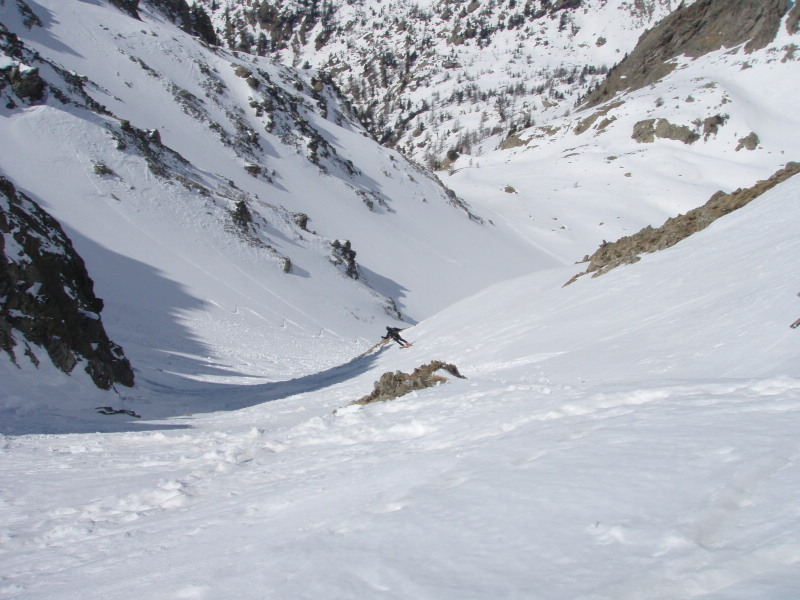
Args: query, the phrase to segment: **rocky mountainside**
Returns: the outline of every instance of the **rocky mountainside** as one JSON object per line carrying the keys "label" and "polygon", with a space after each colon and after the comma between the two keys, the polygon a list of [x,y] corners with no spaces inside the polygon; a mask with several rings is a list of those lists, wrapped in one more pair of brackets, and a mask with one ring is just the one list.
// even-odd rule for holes
{"label": "rocky mountainside", "polygon": [[[723,48],[732,48],[744,44],[744,52],[748,53],[765,48],[770,43],[774,41],[780,26],[790,9],[790,3],[785,0],[698,0],[691,5],[683,5],[641,36],[635,48],[583,102],[584,106],[591,107],[604,102],[623,90],[636,90],[660,80],[675,69],[678,63],[673,60],[680,56],[696,58]],[[795,32],[800,9],[795,3],[786,26],[790,33]]]}
{"label": "rocky mountainside", "polygon": [[479,154],[512,133],[569,111],[587,90],[601,82],[606,72],[632,50],[640,33],[680,6],[678,0],[638,0],[630,2],[599,0],[459,0],[434,2],[368,0],[356,2],[304,0],[277,2],[270,0],[198,0],[210,14],[219,40],[229,48],[277,58],[286,64],[324,69],[351,103],[363,123],[380,142],[395,147],[426,166],[437,169],[447,166],[460,154]]}
{"label": "rocky mountainside", "polygon": [[[769,65],[778,62],[791,64],[797,60],[797,42],[779,43],[778,38],[795,36],[800,9],[784,0],[699,0],[691,4],[683,4],[654,27],[644,32],[631,53],[610,70],[604,81],[582,99],[575,114],[578,119],[570,127],[577,136],[590,131],[598,137],[618,119],[625,120],[638,114],[630,135],[638,144],[651,144],[658,139],[671,140],[690,145],[716,138],[724,126],[736,125],[734,152],[764,148],[771,153],[783,152],[783,141],[775,146],[765,146],[755,130],[743,130],[752,120],[745,116],[746,107],[732,100],[733,95],[749,94],[755,97],[771,93],[768,89],[753,89],[736,83],[734,72],[756,69],[771,78]],[[722,82],[702,75],[688,78],[692,92],[682,97],[673,95],[681,111],[666,108],[666,94],[674,93],[678,86],[673,82],[686,80],[687,76],[676,72],[693,66],[695,71],[702,72],[695,61],[702,57],[715,64],[724,65],[730,74]],[[695,113],[694,119],[679,122],[669,121],[668,112]],[[635,106],[649,96],[655,97],[655,107]]]}
{"label": "rocky mountainside", "polygon": [[[38,365],[42,357],[37,355],[38,348],[43,348],[55,366],[69,374],[81,363],[86,363],[84,369],[99,388],[107,389],[116,384],[130,386],[134,385],[134,373],[120,346],[109,340],[100,316],[104,303],[95,296],[92,281],[81,258],[57,221],[32,200],[17,191],[10,181],[0,176],[0,300],[0,346],[15,363],[21,359],[20,353]],[[21,352],[14,352],[19,345],[25,349]]]}
{"label": "rocky mountainside", "polygon": [[[446,182],[469,202],[480,208],[482,197],[490,197],[489,206],[501,206],[505,217],[516,227],[578,263],[592,249],[701,206],[712,194],[750,187],[800,158],[795,132],[800,125],[794,105],[800,82],[797,76],[798,49],[797,24],[800,8],[787,2],[718,0],[686,3],[642,35],[638,43],[599,86],[589,91],[571,111],[559,113],[497,141],[497,148],[480,156],[463,155],[450,165]],[[505,192],[501,200],[495,190]]]}

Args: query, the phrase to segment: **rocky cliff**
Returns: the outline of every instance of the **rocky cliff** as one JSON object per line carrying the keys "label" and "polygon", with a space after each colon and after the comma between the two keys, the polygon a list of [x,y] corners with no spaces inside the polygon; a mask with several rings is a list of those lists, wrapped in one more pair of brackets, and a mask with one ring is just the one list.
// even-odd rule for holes
{"label": "rocky cliff", "polygon": [[109,339],[100,317],[104,302],[95,296],[92,281],[81,258],[59,224],[32,199],[17,191],[12,183],[4,177],[0,177],[0,307],[0,346],[18,365],[20,350],[36,365],[40,362],[39,352],[43,350],[60,370],[70,374],[79,364],[85,364],[84,368],[98,387],[108,389],[117,383],[126,386],[134,385],[134,374],[122,348]]}
{"label": "rocky cliff", "polygon": [[743,44],[747,53],[764,47],[774,40],[782,20],[790,8],[789,0],[698,0],[689,6],[683,5],[661,21],[658,25],[642,34],[635,49],[610,72],[605,81],[585,98],[582,105],[591,107],[610,99],[622,90],[635,90],[656,82],[671,72],[677,66],[672,60],[680,56],[695,58],[723,48],[731,48]]}

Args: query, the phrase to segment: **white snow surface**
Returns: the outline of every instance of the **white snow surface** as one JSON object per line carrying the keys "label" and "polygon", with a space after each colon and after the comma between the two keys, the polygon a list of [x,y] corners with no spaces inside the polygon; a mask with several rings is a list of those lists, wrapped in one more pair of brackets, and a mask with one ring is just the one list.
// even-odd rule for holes
{"label": "white snow surface", "polygon": [[[800,330],[787,327],[799,316],[800,180],[794,178],[679,244],[636,263],[562,287],[583,266],[573,264],[605,238],[612,239],[702,203],[714,190],[750,185],[800,153],[789,132],[796,131],[797,66],[776,60],[742,73],[725,88],[738,137],[757,129],[765,150],[736,152],[724,135],[692,149],[672,141],[637,148],[622,123],[599,142],[569,134],[554,146],[491,153],[445,180],[495,227],[480,228],[443,202],[419,203],[437,212],[428,225],[416,228],[421,214],[398,201],[389,226],[354,209],[330,178],[318,182],[288,154],[280,157],[283,190],[274,192],[293,210],[312,207],[328,238],[363,236],[354,246],[387,290],[412,281],[403,303],[417,312],[419,323],[403,332],[413,347],[386,346],[351,361],[379,338],[386,320],[375,297],[324,269],[315,248],[275,237],[309,272],[287,280],[265,255],[224,238],[197,198],[147,176],[143,165],[112,154],[108,137],[83,114],[42,106],[0,116],[0,139],[18,152],[0,156],[1,170],[60,219],[84,257],[106,306],[102,320],[137,368],[137,387],[102,393],[80,372],[67,376],[47,363],[0,361],[0,597],[12,599],[436,599],[794,599],[800,596]],[[28,2],[58,35],[42,41],[41,51],[57,49],[66,66],[105,83],[109,108],[139,127],[159,127],[164,140],[195,162],[208,179],[231,177],[254,193],[266,191],[237,174],[236,158],[180,127],[181,113],[167,103],[152,112],[128,100],[113,106],[109,73],[131,62],[94,61],[81,44],[103,41],[89,24],[98,17],[113,31],[148,29],[142,40],[183,39],[181,33],[160,22],[131,23],[103,3]],[[384,371],[410,370],[433,359],[454,363],[465,377],[385,403],[355,406]],[[390,166],[386,151],[336,129],[360,169],[368,160]],[[423,249],[451,217],[456,232],[439,258]],[[683,74],[702,67],[691,64],[666,84],[724,95]],[[410,231],[412,251],[376,242],[391,231]],[[718,80],[738,67],[721,53],[705,72]],[[303,204],[302,186],[333,195],[329,205]],[[122,180],[95,178],[90,164],[101,157]],[[459,265],[464,253],[483,247],[487,261]],[[96,414],[95,407],[110,405],[142,416]],[[25,170],[31,152],[48,162],[47,170]],[[147,85],[131,71],[120,75],[120,84]],[[444,263],[471,277],[467,286],[443,269]],[[173,63],[147,55],[159,73]],[[563,157],[581,145],[582,163]],[[781,94],[758,91],[782,81]],[[466,226],[490,233],[464,238]],[[12,3],[4,3],[0,15],[12,19]],[[160,109],[176,112],[157,122]]]}
{"label": "white snow surface", "polygon": [[[562,289],[569,268],[514,279],[468,299],[405,332],[416,344],[406,351],[395,346],[329,371],[293,381],[245,386],[198,384],[151,392],[184,398],[213,399],[248,408],[129,424],[122,433],[8,436],[2,439],[2,594],[9,598],[407,598],[795,598],[800,590],[800,509],[796,501],[800,478],[798,332],[787,326],[800,311],[791,274],[800,250],[795,224],[800,216],[800,182],[790,181],[668,251]],[[358,407],[347,404],[368,392],[380,371],[410,368],[440,357],[455,363],[466,377],[388,402]]]}

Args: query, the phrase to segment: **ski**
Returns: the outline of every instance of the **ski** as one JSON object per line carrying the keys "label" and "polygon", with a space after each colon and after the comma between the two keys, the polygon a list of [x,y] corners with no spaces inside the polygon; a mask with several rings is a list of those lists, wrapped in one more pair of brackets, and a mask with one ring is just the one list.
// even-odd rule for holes
{"label": "ski", "polygon": [[791,328],[796,328],[800,327],[800,318],[798,318],[795,322],[790,325]]}

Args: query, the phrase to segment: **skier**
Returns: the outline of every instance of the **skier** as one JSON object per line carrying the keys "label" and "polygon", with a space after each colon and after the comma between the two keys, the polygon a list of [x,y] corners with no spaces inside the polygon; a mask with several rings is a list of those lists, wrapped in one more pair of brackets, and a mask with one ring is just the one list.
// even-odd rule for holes
{"label": "skier", "polygon": [[403,339],[400,335],[400,329],[398,328],[390,327],[386,326],[387,334],[381,338],[385,340],[393,339],[404,348],[411,346],[411,343]]}

